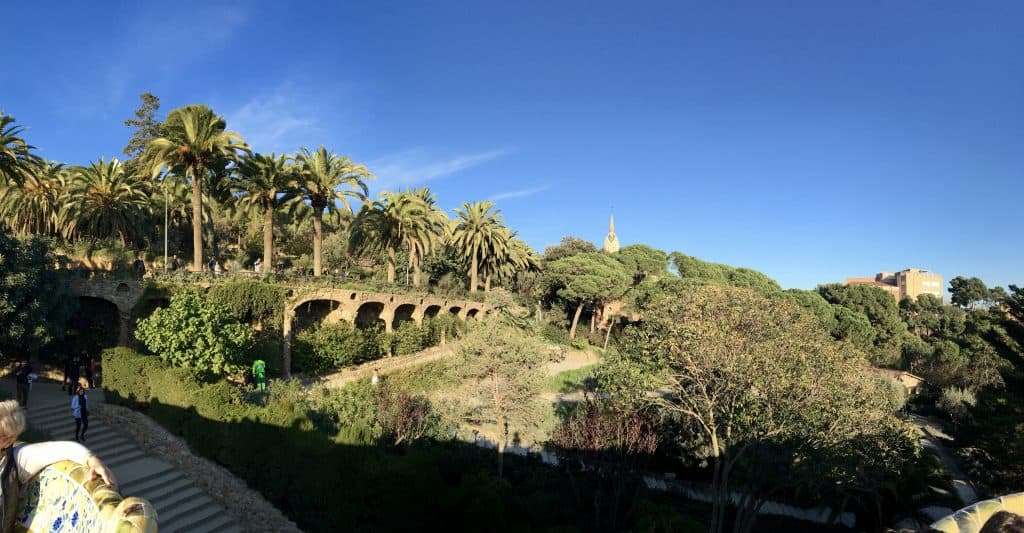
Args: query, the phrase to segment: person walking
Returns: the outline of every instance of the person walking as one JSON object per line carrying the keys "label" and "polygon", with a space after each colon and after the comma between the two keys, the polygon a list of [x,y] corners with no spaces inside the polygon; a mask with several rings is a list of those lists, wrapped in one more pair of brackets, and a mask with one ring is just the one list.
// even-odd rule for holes
{"label": "person walking", "polygon": [[380,378],[379,374],[379,370],[378,368],[374,368],[373,373],[371,379],[371,385],[375,387],[379,384]]}
{"label": "person walking", "polygon": [[266,391],[266,363],[261,359],[257,359],[253,364],[252,371],[253,379],[257,390]]}
{"label": "person walking", "polygon": [[132,265],[132,270],[134,274],[138,279],[142,279],[145,275],[146,269],[145,263],[142,255],[140,253],[135,260]]}
{"label": "person walking", "polygon": [[81,374],[81,359],[86,356],[87,352],[86,350],[82,350],[81,355],[74,358],[70,369],[68,392],[69,396],[73,396],[79,383]]}
{"label": "person walking", "polygon": [[86,351],[83,354],[80,362],[84,369],[86,380],[90,389],[95,388],[93,376],[93,357],[90,352]]}
{"label": "person walking", "polygon": [[31,377],[29,376],[34,372],[29,360],[26,358],[20,363],[15,372],[16,382],[16,394],[19,405],[24,408],[27,408]]}
{"label": "person walking", "polygon": [[89,416],[88,401],[85,389],[81,384],[77,384],[76,391],[71,400],[71,408],[73,417],[75,421],[75,440],[79,442],[86,442],[86,433],[89,423]]}
{"label": "person walking", "polygon": [[63,377],[61,389],[63,392],[70,384],[70,378],[72,366],[75,364],[76,356],[71,350],[65,354],[63,362]]}

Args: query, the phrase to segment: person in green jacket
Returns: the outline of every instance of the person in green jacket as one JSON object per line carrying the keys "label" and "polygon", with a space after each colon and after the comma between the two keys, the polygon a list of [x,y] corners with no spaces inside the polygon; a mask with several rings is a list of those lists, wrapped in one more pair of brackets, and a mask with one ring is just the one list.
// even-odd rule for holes
{"label": "person in green jacket", "polygon": [[257,359],[253,364],[252,371],[253,377],[257,390],[266,390],[266,363],[261,359]]}

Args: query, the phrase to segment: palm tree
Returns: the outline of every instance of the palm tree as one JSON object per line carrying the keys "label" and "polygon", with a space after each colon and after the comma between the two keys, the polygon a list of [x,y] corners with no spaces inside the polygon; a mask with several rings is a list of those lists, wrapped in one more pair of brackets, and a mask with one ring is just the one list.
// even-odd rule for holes
{"label": "palm tree", "polygon": [[239,152],[249,150],[239,134],[226,130],[226,122],[205,105],[188,105],[171,111],[161,127],[162,136],[150,141],[143,156],[154,176],[166,168],[183,179],[191,182],[192,190],[191,198],[192,204],[194,271],[201,271],[203,266],[202,208],[203,198],[203,181],[211,178],[226,168],[228,164],[236,160]]}
{"label": "palm tree", "polygon": [[148,182],[126,172],[125,166],[116,159],[107,162],[102,159],[88,167],[80,167],[73,170],[73,177],[68,185],[66,200],[60,215],[64,237],[74,239],[86,236],[96,239],[116,237],[126,244],[141,237],[152,207],[149,197]]}
{"label": "palm tree", "polygon": [[21,126],[14,126],[15,119],[9,115],[0,113],[0,185],[19,184],[25,179],[31,176],[32,172],[36,167],[41,166],[42,160],[30,151],[36,147],[27,144],[21,135],[24,130]]}
{"label": "palm tree", "polygon": [[397,250],[406,242],[407,235],[414,225],[422,218],[426,206],[420,199],[408,193],[398,193],[386,191],[381,194],[379,199],[368,205],[364,205],[356,217],[350,229],[349,249],[358,254],[387,252],[387,283],[394,283],[395,278]]}
{"label": "palm tree", "polygon": [[279,156],[275,154],[267,155],[257,153],[243,157],[233,173],[232,187],[236,192],[241,194],[236,201],[236,205],[244,211],[257,213],[262,217],[263,227],[263,272],[273,272],[273,251],[274,217],[277,210],[296,199],[299,192],[293,187],[296,176],[294,169],[291,164],[292,158],[286,155]]}
{"label": "palm tree", "polygon": [[504,236],[502,232],[506,231],[499,210],[495,209],[494,203],[487,201],[471,204],[463,201],[462,209],[454,209],[457,215],[456,224],[452,231],[451,245],[455,247],[459,254],[470,260],[469,274],[470,278],[470,292],[476,292],[478,285],[479,265],[488,259],[497,244]]}
{"label": "palm tree", "polygon": [[368,193],[365,181],[375,177],[364,165],[327,151],[323,145],[314,152],[304,147],[295,159],[299,167],[298,186],[300,193],[313,209],[314,233],[313,250],[314,276],[322,275],[322,223],[324,210],[332,211],[338,209],[337,202],[350,212],[354,211],[347,199],[354,198],[364,202]]}
{"label": "palm tree", "polygon": [[409,252],[408,266],[413,272],[412,282],[413,286],[419,286],[420,280],[420,270],[425,257],[440,249],[448,236],[450,226],[446,213],[436,206],[436,200],[429,188],[425,187],[413,190],[411,195],[422,203],[421,215],[406,233],[404,241]]}
{"label": "palm tree", "polygon": [[[527,243],[517,238],[513,231],[510,236],[504,249],[505,253],[496,260],[493,273],[495,278],[500,281],[509,282],[515,279],[518,274],[526,272],[537,272],[540,267],[540,258]],[[489,289],[489,283],[485,278],[485,290]]]}
{"label": "palm tree", "polygon": [[5,187],[0,187],[0,219],[7,223],[13,231],[19,234],[28,234],[52,236],[59,233],[58,216],[63,204],[68,172],[62,164],[51,161],[44,165],[38,166],[24,178],[20,185],[13,183]]}
{"label": "palm tree", "polygon": [[505,227],[501,227],[488,242],[486,248],[481,255],[480,271],[483,278],[484,292],[489,292],[494,276],[501,276],[501,270],[509,263],[510,248],[510,244],[513,238],[513,233]]}

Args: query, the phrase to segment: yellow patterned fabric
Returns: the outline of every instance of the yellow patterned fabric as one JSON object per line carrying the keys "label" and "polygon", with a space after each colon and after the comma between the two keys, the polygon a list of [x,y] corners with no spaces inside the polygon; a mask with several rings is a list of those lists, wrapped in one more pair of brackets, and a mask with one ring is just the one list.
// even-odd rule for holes
{"label": "yellow patterned fabric", "polygon": [[91,479],[89,467],[70,461],[61,461],[45,468],[29,481],[21,492],[17,508],[14,528],[15,532],[54,532],[157,533],[157,513],[149,502],[140,498],[123,498],[116,490],[99,479]]}
{"label": "yellow patterned fabric", "polygon": [[1024,515],[1024,493],[1016,493],[989,500],[985,500],[964,508],[932,524],[930,528],[946,533],[977,533],[990,517],[1000,511],[1007,511],[1012,513]]}

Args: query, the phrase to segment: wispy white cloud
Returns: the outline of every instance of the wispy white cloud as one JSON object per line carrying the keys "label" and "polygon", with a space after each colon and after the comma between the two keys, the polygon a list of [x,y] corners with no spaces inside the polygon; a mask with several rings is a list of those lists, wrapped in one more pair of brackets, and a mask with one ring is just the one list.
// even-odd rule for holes
{"label": "wispy white cloud", "polygon": [[534,195],[549,189],[552,184],[544,184],[544,185],[528,188],[498,193],[486,198],[491,201],[496,201],[505,199],[526,197]]}
{"label": "wispy white cloud", "polygon": [[316,142],[315,139],[324,137],[324,127],[319,123],[320,109],[315,100],[295,88],[293,84],[286,82],[278,86],[253,96],[236,109],[225,114],[229,129],[239,132],[256,152],[292,152],[303,146],[308,146]]}
{"label": "wispy white cloud", "polygon": [[433,180],[443,178],[501,157],[512,151],[508,149],[495,149],[482,152],[461,154],[445,157],[440,157],[433,155],[423,147],[403,151],[396,155],[379,159],[370,163],[369,167],[377,177],[374,189],[388,190],[415,185],[420,185]]}

